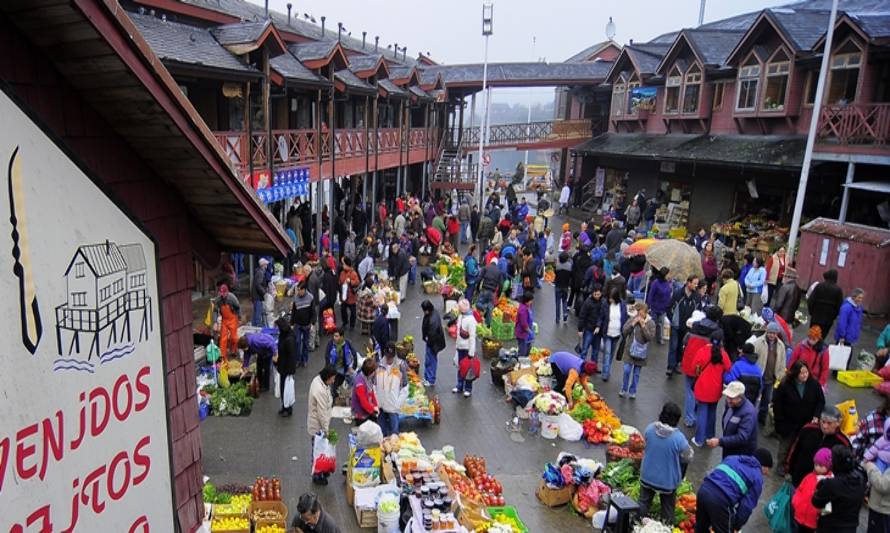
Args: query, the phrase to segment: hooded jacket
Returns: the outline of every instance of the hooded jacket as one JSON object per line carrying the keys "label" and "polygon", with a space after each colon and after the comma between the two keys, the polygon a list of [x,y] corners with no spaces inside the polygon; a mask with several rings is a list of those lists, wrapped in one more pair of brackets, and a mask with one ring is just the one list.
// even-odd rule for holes
{"label": "hooded jacket", "polygon": [[565,261],[558,261],[555,268],[555,277],[554,284],[557,289],[568,290],[572,283],[573,275],[573,264],[570,258]]}
{"label": "hooded jacket", "polygon": [[[720,465],[709,472],[703,481],[699,493],[706,491],[717,491],[722,494],[729,504],[736,507],[732,525],[735,530],[740,530],[746,524],[757,504],[763,489],[763,476],[760,463],[756,458],[750,455],[733,455],[723,459]],[[747,490],[742,490],[740,484],[723,469],[729,468],[744,485]]]}
{"label": "hooded jacket", "polygon": [[[844,300],[842,289],[835,283],[823,280],[816,285],[808,297],[807,302],[812,324],[831,325],[837,317]],[[827,331],[823,331],[823,335],[827,335]]]}
{"label": "hooded jacket", "polygon": [[296,344],[293,331],[289,323],[285,320],[278,319],[282,322],[277,323],[279,327],[278,348],[278,360],[276,364],[276,368],[282,377],[293,375],[296,370],[297,359],[296,354]]}
{"label": "hooded jacket", "polygon": [[852,345],[859,340],[861,329],[863,310],[862,306],[854,304],[852,298],[847,297],[841,306],[835,333],[835,340],[843,339],[847,344]]}
{"label": "hooded jacket", "polygon": [[578,332],[589,331],[593,332],[596,328],[600,328],[600,334],[603,335],[605,330],[604,323],[606,319],[607,305],[602,297],[598,300],[590,296],[583,303],[578,318]]}
{"label": "hooded jacket", "polygon": [[711,345],[709,341],[697,350],[693,359],[693,366],[697,371],[697,377],[694,387],[694,395],[696,400],[703,403],[718,403],[722,395],[723,375],[732,367],[726,351],[721,348],[722,361],[717,364],[711,364]]}
{"label": "hooded jacket", "polygon": [[689,445],[685,435],[675,427],[657,421],[652,423],[645,429],[644,434],[646,444],[640,471],[641,482],[659,491],[670,492],[676,489],[682,480],[681,462],[686,464],[692,460],[693,450]]}
{"label": "hooded jacket", "polygon": [[756,404],[763,386],[763,379],[762,370],[758,364],[758,357],[757,353],[743,353],[742,356],[734,362],[729,371],[724,376],[724,385],[734,381],[741,381],[745,386],[745,396],[752,404]]}
{"label": "hooded jacket", "polygon": [[446,344],[445,338],[442,326],[442,322],[438,312],[434,308],[430,314],[424,314],[422,322],[422,338],[433,352],[437,353],[445,348]]}
{"label": "hooded jacket", "polygon": [[745,399],[740,406],[733,408],[727,407],[723,415],[723,434],[719,439],[719,443],[723,450],[723,458],[733,455],[752,455],[757,448],[757,410],[749,400]]}
{"label": "hooded jacket", "polygon": [[500,287],[503,275],[496,262],[491,264],[491,262],[482,270],[481,287],[482,289],[494,292]]}

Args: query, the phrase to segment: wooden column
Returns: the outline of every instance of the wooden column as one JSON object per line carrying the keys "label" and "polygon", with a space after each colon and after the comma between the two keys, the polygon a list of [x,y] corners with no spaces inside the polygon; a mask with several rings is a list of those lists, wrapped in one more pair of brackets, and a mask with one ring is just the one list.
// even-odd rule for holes
{"label": "wooden column", "polygon": [[322,113],[321,109],[322,103],[322,91],[320,88],[317,93],[316,112],[316,146],[318,162],[318,178],[316,182],[316,189],[315,193],[316,199],[316,231],[313,240],[317,251],[320,244],[320,239],[322,232],[322,205],[323,201],[322,194],[323,153],[322,136]]}
{"label": "wooden column", "polygon": [[365,100],[363,112],[363,117],[365,129],[365,169],[362,182],[362,198],[365,202],[367,198],[367,184],[369,172],[370,144],[369,104],[370,105],[369,97],[365,95]]}
{"label": "wooden column", "polygon": [[274,170],[273,167],[273,154],[271,130],[270,109],[271,88],[270,67],[270,61],[268,49],[262,48],[263,81],[262,94],[263,129],[267,137],[266,146],[267,167],[270,175],[269,178],[272,179]]}
{"label": "wooden column", "polygon": [[[379,153],[380,149],[379,142],[379,94],[374,97],[373,106],[374,136],[375,162],[375,167],[373,175],[371,205],[372,203],[372,209],[376,203],[377,195],[377,188],[379,165]],[[368,221],[369,225],[372,221]]]}

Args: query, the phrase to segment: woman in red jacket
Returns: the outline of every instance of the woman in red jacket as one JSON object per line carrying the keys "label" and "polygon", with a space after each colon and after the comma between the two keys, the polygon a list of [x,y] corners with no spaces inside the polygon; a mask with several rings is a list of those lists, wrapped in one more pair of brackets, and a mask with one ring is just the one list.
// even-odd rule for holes
{"label": "woman in red jacket", "polygon": [[804,361],[809,369],[813,378],[817,380],[825,391],[829,374],[830,372],[828,350],[826,346],[822,341],[822,332],[820,326],[813,326],[809,329],[807,338],[801,341],[794,349],[788,364],[788,369],[799,360]]}
{"label": "woman in red jacket", "polygon": [[370,357],[364,360],[360,371],[354,379],[354,384],[351,401],[351,408],[355,424],[358,425],[368,420],[377,421],[377,417],[379,413],[379,408],[378,403],[374,389],[372,377],[376,372],[376,364],[373,358]]}
{"label": "woman in red jacket", "polygon": [[724,374],[730,370],[731,363],[726,352],[721,346],[723,335],[721,329],[711,333],[709,344],[701,347],[695,354],[693,362],[698,374],[694,388],[694,393],[697,404],[696,413],[696,433],[691,442],[700,448],[706,440],[715,436],[716,414],[718,403],[722,395]]}

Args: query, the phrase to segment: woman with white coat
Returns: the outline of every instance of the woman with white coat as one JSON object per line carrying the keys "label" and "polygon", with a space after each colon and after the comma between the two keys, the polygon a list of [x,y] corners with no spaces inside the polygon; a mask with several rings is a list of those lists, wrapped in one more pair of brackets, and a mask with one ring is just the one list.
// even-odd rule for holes
{"label": "woman with white coat", "polygon": [[[307,429],[310,436],[310,449],[314,444],[314,436],[319,433],[327,435],[332,414],[333,404],[333,399],[331,388],[337,375],[336,370],[330,366],[326,366],[313,379],[310,385],[308,396],[307,423]],[[327,485],[327,474],[313,477],[313,483]]]}

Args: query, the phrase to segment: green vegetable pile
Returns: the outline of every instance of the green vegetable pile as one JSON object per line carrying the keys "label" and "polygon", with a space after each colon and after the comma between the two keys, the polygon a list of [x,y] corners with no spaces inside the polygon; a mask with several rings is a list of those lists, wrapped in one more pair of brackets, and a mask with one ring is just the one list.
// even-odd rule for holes
{"label": "green vegetable pile", "polygon": [[585,402],[577,402],[574,406],[569,413],[572,418],[577,422],[582,423],[586,420],[594,418],[594,412],[590,405]]}
{"label": "green vegetable pile", "polygon": [[[623,459],[617,462],[609,463],[599,478],[615,490],[619,490],[631,498],[638,501],[640,492],[640,478],[630,459]],[[677,497],[687,494],[694,494],[693,486],[685,477],[677,489]],[[675,509],[675,525],[688,519],[686,512],[678,505]],[[651,516],[657,516],[660,509],[660,498],[654,498],[650,510]]]}
{"label": "green vegetable pile", "polygon": [[235,416],[248,415],[251,410],[254,398],[248,394],[247,388],[246,384],[239,382],[227,388],[209,386],[204,389],[210,396],[211,411],[213,415],[220,416]]}
{"label": "green vegetable pile", "polygon": [[230,493],[216,490],[218,489],[210,482],[204,484],[202,491],[203,493],[203,501],[206,503],[213,503],[226,504],[230,503],[232,496]]}

